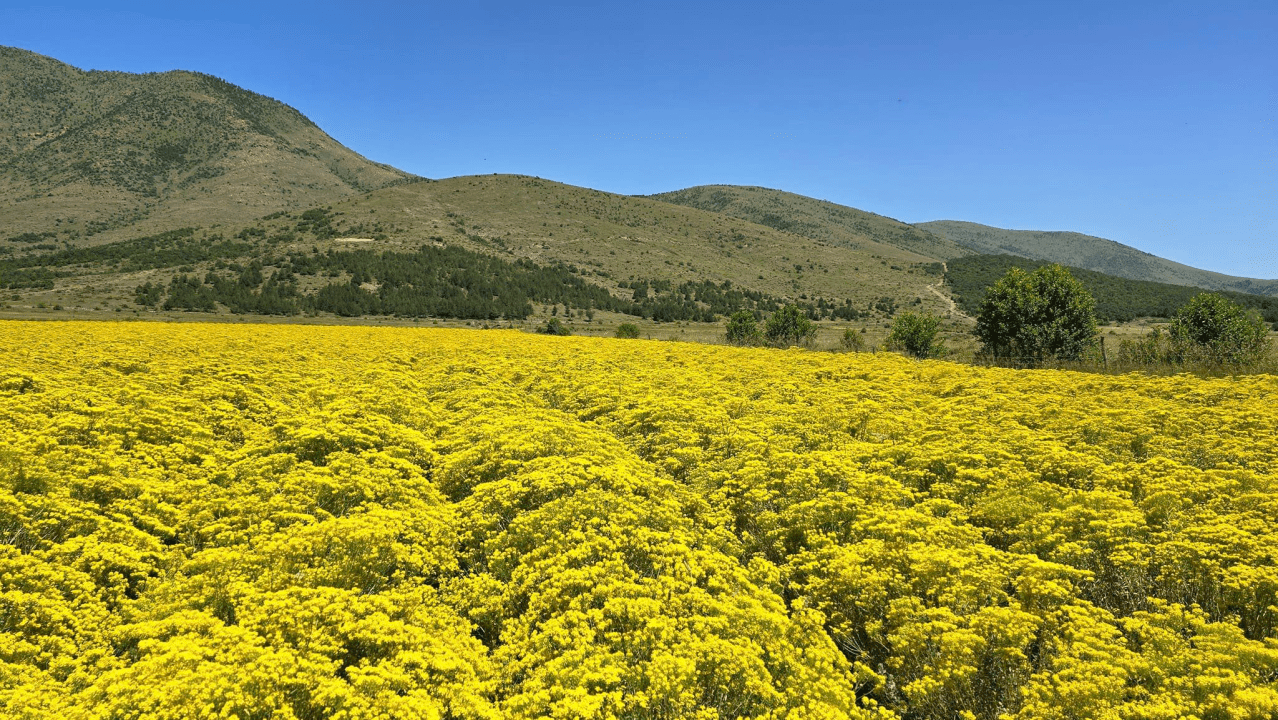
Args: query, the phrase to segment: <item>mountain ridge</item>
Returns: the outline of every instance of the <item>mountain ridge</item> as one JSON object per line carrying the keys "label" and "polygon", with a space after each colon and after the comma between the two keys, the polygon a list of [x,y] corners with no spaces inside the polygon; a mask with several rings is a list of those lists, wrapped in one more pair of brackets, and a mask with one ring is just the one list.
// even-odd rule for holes
{"label": "mountain ridge", "polygon": [[295,108],[210,75],[182,70],[142,74],[113,71],[86,71],[22,49],[0,47],[0,102],[9,110],[0,121],[0,223],[11,232],[52,230],[73,244],[122,226],[138,225],[130,234],[198,223],[242,222],[277,211],[322,204],[415,177],[390,166],[368,160],[337,142]]}
{"label": "mountain ridge", "polygon": [[716,212],[831,244],[855,248],[863,246],[866,240],[897,247],[912,253],[939,260],[971,254],[967,249],[934,234],[898,220],[871,212],[782,190],[752,186],[718,185],[702,185],[643,197],[681,205]]}
{"label": "mountain ridge", "polygon": [[[210,75],[182,70],[142,74],[81,69],[28,51],[0,46],[0,103],[14,110],[0,118],[0,256],[12,256],[15,268],[40,266],[31,261],[44,251],[138,240],[184,229],[202,229],[199,238],[297,238],[279,241],[300,253],[309,215],[346,219],[334,226],[383,251],[448,244],[529,261],[574,267],[614,293],[630,295],[633,283],[714,281],[797,301],[836,300],[859,313],[885,314],[897,304],[944,310],[939,281],[945,261],[993,251],[1112,272],[1074,257],[1098,246],[1132,268],[1125,277],[1144,280],[1170,264],[1213,280],[1198,286],[1278,295],[1278,283],[1226,276],[1179,265],[1109,240],[1072,233],[1005,232],[1010,236],[986,237],[996,229],[969,223],[907,223],[878,214],[780,190],[752,186],[706,185],[647,196],[622,196],[525,176],[485,175],[430,181],[370,160],[341,145],[294,107]],[[1077,238],[1091,244],[1073,253],[1035,251]],[[323,232],[312,240],[341,251],[341,236]],[[161,278],[141,275],[142,283]]]}
{"label": "mountain ridge", "polygon": [[1278,279],[1273,280],[1232,276],[1185,265],[1112,240],[1070,231],[1009,230],[965,221],[942,220],[919,223],[914,225],[945,237],[980,254],[989,255],[1008,254],[1035,260],[1054,262],[1134,280],[1149,281],[1253,294],[1278,295]]}

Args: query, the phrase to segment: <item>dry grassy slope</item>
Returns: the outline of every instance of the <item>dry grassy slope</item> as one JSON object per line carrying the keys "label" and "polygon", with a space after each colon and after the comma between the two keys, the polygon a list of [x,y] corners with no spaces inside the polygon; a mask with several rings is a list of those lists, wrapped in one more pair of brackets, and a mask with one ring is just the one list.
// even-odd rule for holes
{"label": "dry grassy slope", "polygon": [[801,295],[851,299],[863,307],[876,297],[891,296],[904,306],[920,296],[924,308],[939,312],[943,305],[926,287],[938,279],[917,266],[933,259],[864,238],[856,248],[821,241],[720,214],[645,198],[628,197],[524,176],[490,175],[405,184],[332,204],[346,222],[367,222],[370,217],[395,228],[382,246],[404,247],[431,241],[431,237],[477,249],[546,262],[559,261],[594,271],[590,278],[608,287],[628,278],[667,278],[675,281],[713,279],[793,299]]}
{"label": "dry grassy slope", "polygon": [[982,254],[1007,254],[1079,267],[1125,278],[1266,295],[1278,295],[1278,280],[1263,280],[1236,277],[1198,269],[1156,256],[1111,240],[1072,232],[1021,231],[996,228],[969,222],[953,221],[933,221],[917,225]]}
{"label": "dry grassy slope", "polygon": [[369,161],[339,144],[297,111],[281,103],[206,75],[181,71],[141,75],[116,72],[85,71],[23,50],[0,47],[0,202],[0,240],[22,232],[58,232],[58,241],[97,243],[180,226],[242,223],[278,210],[310,207],[384,186],[408,177],[401,171]]}
{"label": "dry grassy slope", "polygon": [[728,215],[831,244],[857,248],[872,242],[894,246],[936,260],[945,260],[972,254],[969,250],[943,237],[891,218],[825,201],[778,190],[747,186],[707,185],[649,196],[653,199]]}

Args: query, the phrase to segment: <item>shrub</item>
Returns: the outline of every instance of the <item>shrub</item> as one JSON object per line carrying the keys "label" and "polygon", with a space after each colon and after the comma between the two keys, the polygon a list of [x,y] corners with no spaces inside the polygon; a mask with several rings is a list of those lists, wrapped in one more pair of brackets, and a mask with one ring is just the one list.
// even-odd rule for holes
{"label": "shrub", "polygon": [[1138,339],[1123,339],[1120,343],[1117,356],[1118,363],[1125,365],[1150,365],[1171,362],[1173,353],[1169,337],[1161,327],[1156,327],[1144,336]]}
{"label": "shrub", "polygon": [[941,319],[931,315],[906,312],[894,321],[887,342],[888,349],[904,351],[918,358],[940,357],[946,354],[946,350],[941,340],[936,337],[939,330]]}
{"label": "shrub", "polygon": [[761,337],[757,324],[757,320],[753,313],[742,309],[732,315],[727,325],[726,334],[727,342],[738,345],[751,345],[760,343]]}
{"label": "shrub", "polygon": [[996,358],[1012,359],[1022,363],[1035,363],[1050,358],[1075,360],[1080,358],[1094,346],[1096,336],[1095,301],[1082,285],[1060,265],[1042,266],[1029,274],[1014,267],[988,290],[981,304],[975,333],[984,345],[984,352]]}
{"label": "shrub", "polygon": [[1243,307],[1220,295],[1213,293],[1200,293],[1177,311],[1172,320],[1170,332],[1174,352],[1182,359],[1188,359],[1234,365],[1250,364],[1261,360],[1269,350],[1266,324],[1260,317],[1248,313]]}
{"label": "shrub", "polygon": [[844,350],[854,352],[863,352],[866,348],[866,342],[862,332],[849,328],[844,333],[841,339],[840,344]]}
{"label": "shrub", "polygon": [[788,305],[770,315],[765,325],[764,335],[768,344],[779,347],[783,347],[808,343],[815,334],[815,328],[809,318],[795,305]]}
{"label": "shrub", "polygon": [[615,333],[615,337],[619,338],[632,339],[638,338],[640,334],[640,329],[635,323],[623,323],[618,326]]}
{"label": "shrub", "polygon": [[560,319],[556,317],[551,317],[544,325],[537,330],[542,334],[562,336],[572,335],[570,329],[564,325]]}

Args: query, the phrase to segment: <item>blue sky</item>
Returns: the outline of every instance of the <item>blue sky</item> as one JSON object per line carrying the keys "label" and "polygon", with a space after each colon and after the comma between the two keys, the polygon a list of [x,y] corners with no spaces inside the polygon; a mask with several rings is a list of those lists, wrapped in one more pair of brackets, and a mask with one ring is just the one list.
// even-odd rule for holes
{"label": "blue sky", "polygon": [[747,184],[779,188],[915,222],[953,218],[1019,229],[1073,230],[1107,237],[1197,267],[1252,277],[1278,276],[1278,2],[1077,2],[665,3],[160,3],[0,2],[0,44],[30,49],[82,68],[141,72],[186,69],[210,73],[297,107],[338,140],[368,157],[429,177],[498,172],[523,173],[630,195],[711,183]]}

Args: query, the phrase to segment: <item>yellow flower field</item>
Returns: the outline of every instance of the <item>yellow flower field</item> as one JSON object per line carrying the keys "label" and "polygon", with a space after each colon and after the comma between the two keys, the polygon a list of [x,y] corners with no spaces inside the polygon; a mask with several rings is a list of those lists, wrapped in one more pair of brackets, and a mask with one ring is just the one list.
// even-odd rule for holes
{"label": "yellow flower field", "polygon": [[0,717],[13,718],[1080,718],[1276,718],[1278,709],[1278,379],[1266,376],[1211,380],[986,369],[886,355],[846,355],[473,331],[333,327],[0,322]]}

